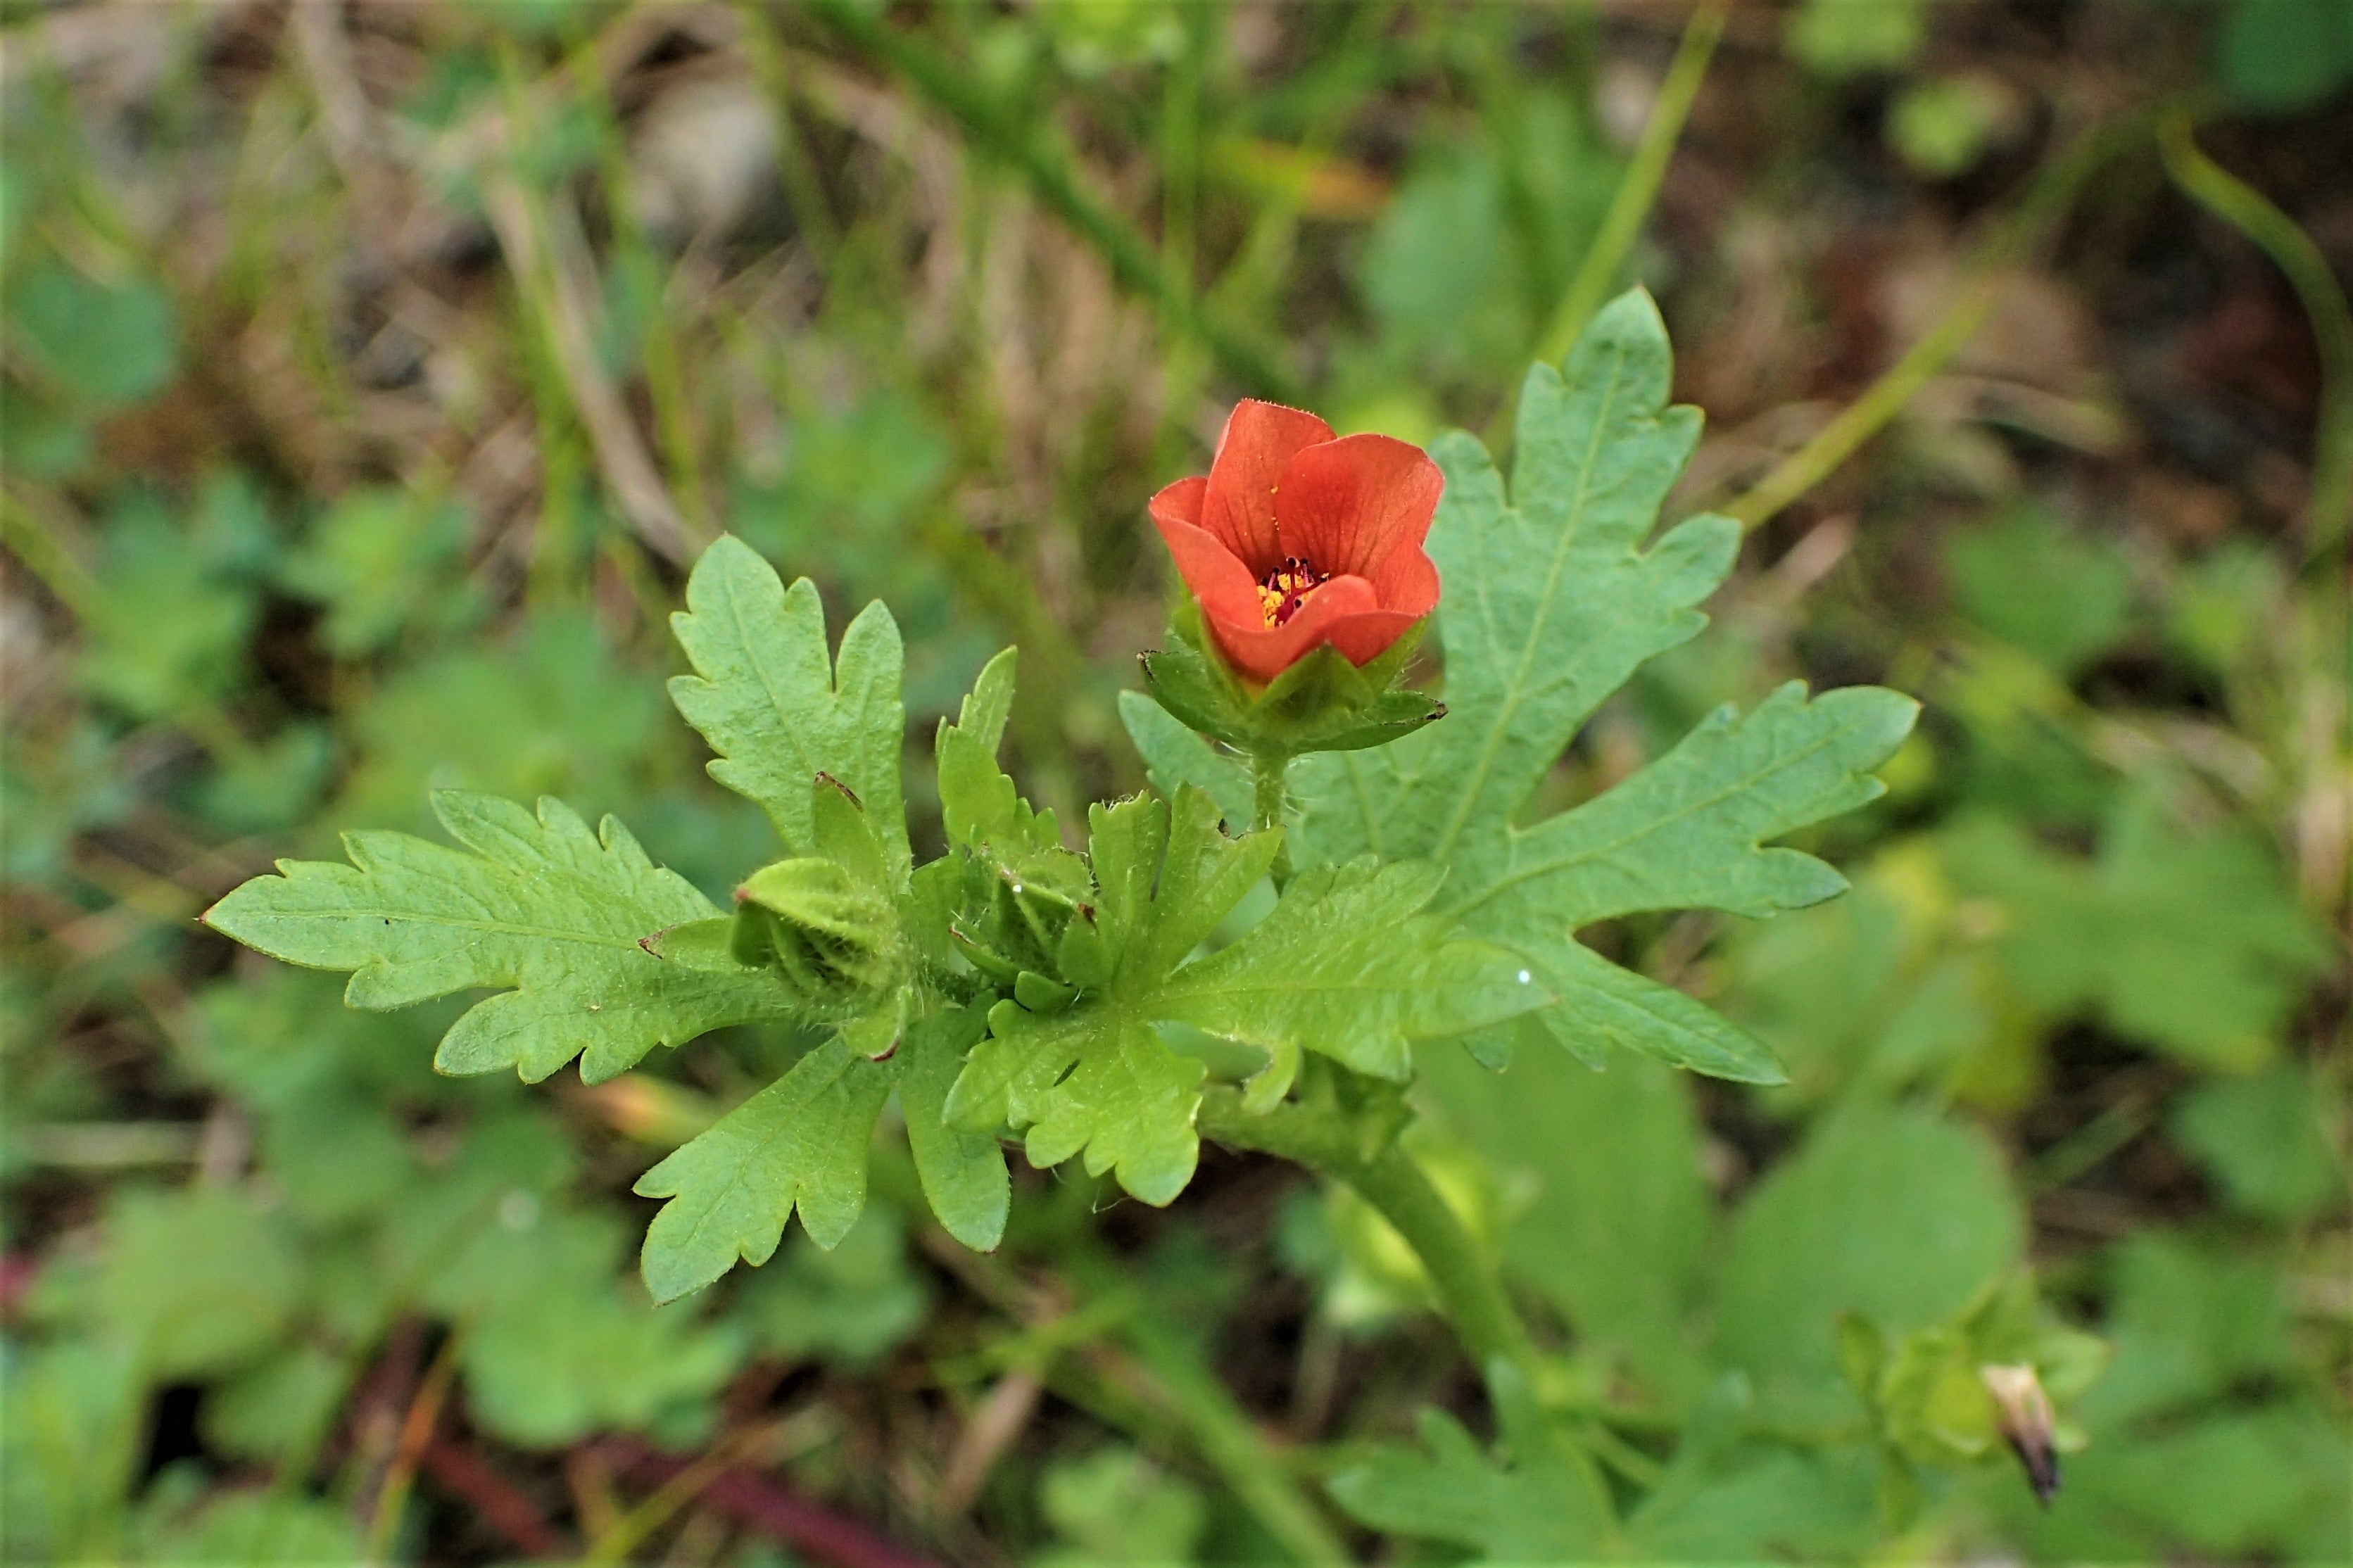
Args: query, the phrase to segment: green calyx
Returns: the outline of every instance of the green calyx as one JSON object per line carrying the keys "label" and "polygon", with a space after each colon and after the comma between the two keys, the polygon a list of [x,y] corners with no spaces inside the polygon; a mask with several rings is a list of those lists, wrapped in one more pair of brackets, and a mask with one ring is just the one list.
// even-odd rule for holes
{"label": "green calyx", "polygon": [[774,862],[753,872],[736,890],[734,914],[665,929],[644,940],[647,950],[660,958],[700,971],[768,970],[780,976],[815,1017],[868,1014],[900,990],[910,973],[908,947],[886,850],[858,796],[830,774],[818,773],[810,787],[811,847],[818,852]]}
{"label": "green calyx", "polygon": [[1146,684],[1162,707],[1190,729],[1250,755],[1282,759],[1315,752],[1363,750],[1393,742],[1444,715],[1446,706],[1430,695],[1398,685],[1420,637],[1421,622],[1369,663],[1357,668],[1329,646],[1317,647],[1262,687],[1247,681],[1231,670],[1208,637],[1198,604],[1187,599],[1171,617],[1171,647],[1140,656]]}

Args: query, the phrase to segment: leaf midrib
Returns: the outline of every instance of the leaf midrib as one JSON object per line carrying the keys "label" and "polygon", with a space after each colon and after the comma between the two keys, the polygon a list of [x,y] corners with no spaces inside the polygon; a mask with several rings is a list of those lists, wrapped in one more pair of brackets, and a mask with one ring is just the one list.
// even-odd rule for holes
{"label": "leaf midrib", "polygon": [[342,921],[353,919],[373,919],[501,935],[537,938],[608,947],[617,950],[642,951],[636,939],[492,921],[469,920],[438,914],[427,915],[399,909],[352,907],[329,910],[270,910],[263,918],[277,921]]}
{"label": "leaf midrib", "polygon": [[[795,753],[804,775],[813,778],[817,770],[809,765],[809,753],[792,732],[787,715],[766,663],[752,637],[735,584],[731,578],[726,584],[725,603],[728,625],[765,700],[773,724],[765,727]],[[781,792],[772,798],[764,794],[756,798],[774,818],[787,809],[787,795]],[[790,596],[788,589],[783,595],[778,617],[789,624]],[[830,650],[823,650],[829,688],[835,680]],[[724,760],[748,768],[758,767],[751,758],[730,755]],[[720,687],[718,681],[710,681],[715,690]]]}
{"label": "leaf midrib", "polygon": [[[1609,377],[1592,428],[1588,452],[1580,466],[1576,494],[1556,543],[1537,611],[1528,627],[1506,697],[1491,725],[1478,758],[1451,816],[1432,848],[1431,858],[1446,861],[1481,795],[1495,757],[1525,697],[1527,674],[1556,595],[1558,579],[1582,526],[1591,482],[1604,440],[1610,428],[1623,371],[1631,354],[1621,349],[1613,358]],[[1511,510],[1518,511],[1522,499],[1514,489]]]}
{"label": "leaf midrib", "polygon": [[[1668,815],[1648,819],[1635,830],[1575,853],[1518,868],[1501,878],[1452,911],[1461,919],[1520,883],[1591,862],[1663,830],[1683,820],[1748,792],[1775,773],[1802,763],[1851,734],[1855,726],[1847,725],[1827,731],[1820,740],[1765,768]],[[1514,847],[1574,815],[1573,811],[1530,830],[1510,829],[1510,840]],[[1762,840],[1773,834],[1761,832],[1745,848],[1751,851],[1762,849]],[[1605,792],[1588,805],[1608,800],[1613,792]]]}

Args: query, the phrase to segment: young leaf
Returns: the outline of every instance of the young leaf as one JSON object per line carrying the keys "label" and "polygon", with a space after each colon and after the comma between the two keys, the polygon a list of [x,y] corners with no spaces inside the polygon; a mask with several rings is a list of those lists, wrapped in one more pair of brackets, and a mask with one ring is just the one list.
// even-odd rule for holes
{"label": "young leaf", "polygon": [[948,1100],[948,1114],[959,1126],[1006,1123],[1027,1128],[1026,1151],[1032,1166],[1045,1169],[1082,1152],[1090,1175],[1112,1171],[1126,1192],[1147,1203],[1166,1205],[1188,1184],[1198,1160],[1198,1142],[1193,1127],[1205,1068],[1200,1061],[1176,1054],[1130,1009],[1108,1005],[1040,1016],[1008,1000],[991,1009],[992,1037],[975,1048]]}
{"label": "young leaf", "polygon": [[641,1264],[646,1284],[657,1301],[668,1301],[712,1282],[741,1258],[757,1266],[772,1256],[796,1207],[813,1240],[829,1248],[849,1230],[864,1206],[869,1142],[896,1073],[889,1063],[871,1061],[844,1036],[838,1036],[803,1057],[788,1072],[645,1173],[633,1189],[642,1196],[670,1198],[649,1228]]}
{"label": "young leaf", "polygon": [[1453,937],[1451,922],[1426,913],[1442,874],[1426,864],[1314,868],[1294,879],[1273,910],[1229,947],[1187,963],[1192,952],[1271,864],[1278,835],[1264,832],[1229,840],[1219,832],[1218,808],[1204,790],[1183,786],[1171,806],[1145,797],[1094,813],[1093,871],[1100,889],[1092,922],[1075,921],[1062,946],[1065,978],[1084,989],[1079,998],[1031,985],[991,1010],[992,1038],[976,1047],[950,1100],[950,1115],[967,1125],[1027,1125],[1031,1163],[1047,1166],[1084,1150],[1091,1173],[1114,1169],[1126,1190],[1148,1202],[1167,1203],[1189,1180],[1198,1151],[1193,1125],[1204,1066],[1162,1044],[1153,1025],[1178,1023],[1267,1049],[1272,1065],[1253,1085],[1253,1105],[1282,1097],[1304,1049],[1323,1051],[1361,1070],[1398,1080],[1409,1076],[1411,1042],[1499,1023],[1549,1000],[1521,961],[1495,947]]}
{"label": "young leaf", "polygon": [[1050,1166],[1083,1151],[1091,1174],[1114,1169],[1123,1187],[1148,1203],[1166,1204],[1188,1182],[1198,1153],[1193,1125],[1203,1067],[1169,1050],[1151,1029],[1152,991],[1264,874],[1280,840],[1271,833],[1229,840],[1219,831],[1217,808],[1205,793],[1187,788],[1171,807],[1147,795],[1091,809],[1091,850],[1098,892],[1092,922],[1074,921],[1063,943],[1066,973],[1096,991],[1086,1005],[1048,1017],[1003,1001],[991,1012],[992,1038],[976,1046],[947,1100],[950,1120],[976,1131],[1005,1123],[1029,1128],[1028,1152],[1034,1166]]}
{"label": "young leaf", "polygon": [[938,1013],[913,1026],[897,1056],[901,1106],[916,1169],[927,1203],[948,1234],[974,1250],[992,1251],[1002,1239],[1010,1203],[1009,1178],[1003,1149],[994,1136],[969,1131],[948,1123],[944,1114],[947,1098],[969,1048],[987,1034],[987,1015],[979,1008],[957,1008]]}
{"label": "young leaf", "polygon": [[[986,1016],[977,1009],[948,1008],[909,1024],[896,1048],[877,1060],[869,1051],[885,1047],[895,1010],[852,1026],[805,1056],[786,1073],[644,1174],[633,1189],[641,1195],[670,1198],[648,1231],[642,1260],[644,1280],[658,1301],[668,1301],[712,1282],[741,1258],[757,1266],[772,1256],[794,1211],[818,1247],[832,1248],[857,1221],[865,1205],[869,1149],[877,1118],[896,1086],[924,1194],[949,1234],[977,1250],[992,1250],[1002,1237],[1010,1196],[1004,1155],[995,1140],[949,1126],[941,1109],[967,1047],[986,1031]],[[881,1045],[865,1038],[881,1022]]]}
{"label": "young leaf", "polygon": [[900,695],[903,658],[897,626],[882,605],[871,605],[849,624],[837,660],[828,658],[822,604],[813,584],[801,578],[787,591],[767,562],[733,536],[723,536],[703,553],[689,579],[686,610],[671,616],[672,630],[698,673],[672,678],[669,690],[679,711],[719,755],[707,766],[714,780],[761,805],[795,853],[814,853],[810,782],[820,772],[839,780],[858,796],[890,848],[899,880],[910,866],[900,775],[905,715]]}
{"label": "young leaf", "polygon": [[946,906],[946,938],[999,986],[1015,984],[1024,973],[1053,968],[1053,948],[1092,887],[1085,862],[1063,846],[1056,816],[1029,806],[995,755],[1010,700],[1013,650],[1008,648],[986,668],[955,725],[941,724],[935,742],[937,780],[951,856],[923,869],[926,881],[935,877]]}
{"label": "young leaf", "polygon": [[1015,691],[1017,650],[1009,646],[992,657],[976,677],[973,689],[962,701],[955,728],[979,742],[993,756],[997,750],[1008,721]]}
{"label": "young leaf", "polygon": [[1699,434],[1697,411],[1667,405],[1672,362],[1663,326],[1648,297],[1636,290],[1599,313],[1560,368],[1535,366],[1524,388],[1511,496],[1480,444],[1458,433],[1432,447],[1449,480],[1428,544],[1445,583],[1446,720],[1376,752],[1304,757],[1294,771],[1301,862],[1430,858],[1449,868],[1435,910],[1461,917],[1466,931],[1515,951],[1561,1003],[1540,1016],[1554,1037],[1588,1057],[1612,1042],[1705,1072],[1767,1081],[1780,1076],[1767,1049],[1695,1001],[1623,971],[1574,944],[1576,926],[1617,912],[1694,904],[1759,914],[1830,896],[1844,885],[1831,868],[1795,851],[1760,849],[1760,841],[1872,798],[1879,787],[1865,775],[1905,734],[1916,708],[1906,698],[1867,689],[1806,701],[1788,687],[1743,721],[1718,713],[1672,752],[1615,791],[1534,827],[1515,827],[1513,816],[1588,716],[1645,660],[1690,638],[1704,622],[1695,606],[1730,569],[1739,533],[1729,519],[1695,517],[1641,548]]}
{"label": "young leaf", "polygon": [[719,910],[675,873],[654,866],[627,829],[608,816],[595,834],[570,807],[543,797],[536,815],[496,796],[447,790],[431,797],[436,816],[470,854],[397,832],[352,832],[343,840],[352,863],[280,861],[279,875],[255,878],[230,892],[202,917],[216,930],[278,959],[311,967],[352,971],[344,999],[353,1007],[386,1011],[475,986],[502,989],[461,1016],[441,1041],[435,1062],[442,1071],[470,1074],[512,1066],[526,1082],[541,1080],[579,1055],[583,1079],[595,1083],[626,1070],[655,1045],[675,1046],[715,1027],[793,1015],[797,1004],[777,978],[761,972],[717,973],[663,961],[640,943],[663,929],[717,917]]}
{"label": "young leaf", "polygon": [[1420,1413],[1421,1451],[1389,1444],[1333,1479],[1330,1490],[1348,1514],[1375,1529],[1470,1548],[1476,1563],[1496,1565],[1591,1561],[1608,1556],[1617,1533],[1607,1492],[1586,1454],[1551,1431],[1537,1401],[1516,1368],[1499,1363],[1489,1371],[1507,1461],[1488,1457],[1451,1416],[1432,1407]]}

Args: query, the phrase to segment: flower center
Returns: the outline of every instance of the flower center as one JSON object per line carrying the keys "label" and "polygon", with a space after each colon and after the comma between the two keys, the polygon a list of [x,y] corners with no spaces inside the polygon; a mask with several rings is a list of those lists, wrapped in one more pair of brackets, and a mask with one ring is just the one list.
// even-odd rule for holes
{"label": "flower center", "polygon": [[1265,624],[1270,627],[1284,625],[1303,604],[1308,594],[1325,580],[1325,576],[1303,559],[1291,556],[1266,575],[1258,587]]}

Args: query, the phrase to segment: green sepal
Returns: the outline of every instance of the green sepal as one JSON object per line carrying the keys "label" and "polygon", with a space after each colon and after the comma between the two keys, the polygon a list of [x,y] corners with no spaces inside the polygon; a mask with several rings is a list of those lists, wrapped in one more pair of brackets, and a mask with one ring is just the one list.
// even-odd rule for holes
{"label": "green sepal", "polygon": [[1196,603],[1187,600],[1171,616],[1171,647],[1140,656],[1150,693],[1170,714],[1195,731],[1250,754],[1279,757],[1366,749],[1395,741],[1445,714],[1445,705],[1428,694],[1397,686],[1427,623],[1418,623],[1377,658],[1359,668],[1328,646],[1317,647],[1261,688],[1235,674],[1214,647]]}
{"label": "green sepal", "polygon": [[739,955],[733,941],[740,922],[736,917],[720,916],[671,925],[640,940],[639,945],[655,956],[700,973],[734,973],[758,966],[757,959],[747,961]]}
{"label": "green sepal", "polygon": [[[2004,1434],[1996,1397],[1987,1384],[1989,1367],[2030,1368],[2050,1403],[2064,1410],[2106,1369],[2108,1344],[2061,1321],[2042,1300],[2031,1273],[2017,1269],[1988,1282],[1952,1318],[1896,1336],[1858,1313],[1842,1314],[1837,1327],[1841,1372],[1864,1400],[1879,1441],[1908,1465],[1957,1467],[1993,1456]],[[2062,1417],[2048,1435],[2063,1453],[2083,1447],[2083,1433]]]}
{"label": "green sepal", "polygon": [[1077,990],[1031,971],[1023,971],[1017,975],[1014,984],[1014,997],[1021,1007],[1034,1014],[1048,1015],[1059,1012],[1069,1006],[1078,994]]}
{"label": "green sepal", "polygon": [[878,990],[893,981],[895,971],[891,946],[896,922],[890,904],[834,860],[801,858],[775,863],[754,873],[736,891],[737,910],[732,948],[740,963],[776,963],[807,994],[840,994]]}
{"label": "green sepal", "polygon": [[908,993],[902,988],[891,995],[881,1007],[842,1026],[841,1037],[851,1048],[872,1062],[889,1059],[900,1046],[906,1031]]}
{"label": "green sepal", "polygon": [[853,792],[821,772],[813,778],[810,793],[810,843],[819,853],[775,862],[754,872],[737,889],[729,950],[738,965],[776,967],[802,995],[830,1007],[866,1009],[906,978],[899,912],[893,891],[894,863]]}

